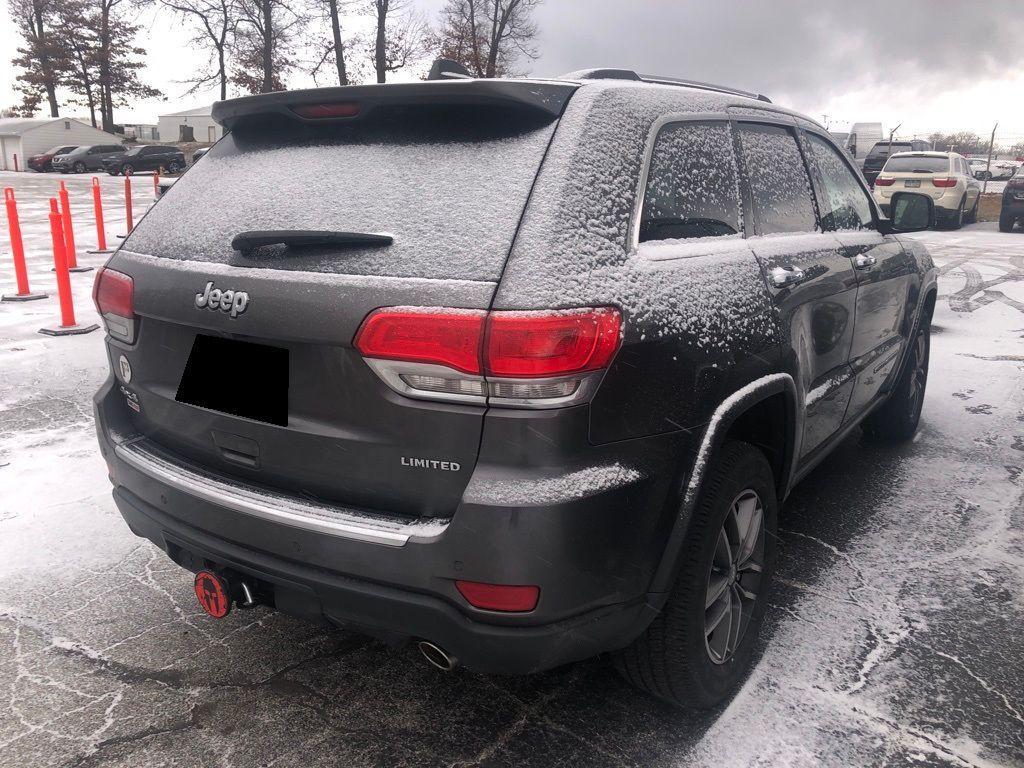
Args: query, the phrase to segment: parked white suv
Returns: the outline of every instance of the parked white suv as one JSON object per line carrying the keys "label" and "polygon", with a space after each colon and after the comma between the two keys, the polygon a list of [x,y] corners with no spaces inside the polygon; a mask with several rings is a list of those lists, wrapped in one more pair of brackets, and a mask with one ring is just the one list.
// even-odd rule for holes
{"label": "parked white suv", "polygon": [[958,153],[948,152],[902,152],[893,154],[887,161],[875,182],[873,196],[885,214],[889,216],[889,201],[895,192],[909,190],[929,195],[934,201],[937,223],[946,224],[957,230],[964,222],[973,223],[976,219],[980,198],[981,186],[975,178],[966,159]]}

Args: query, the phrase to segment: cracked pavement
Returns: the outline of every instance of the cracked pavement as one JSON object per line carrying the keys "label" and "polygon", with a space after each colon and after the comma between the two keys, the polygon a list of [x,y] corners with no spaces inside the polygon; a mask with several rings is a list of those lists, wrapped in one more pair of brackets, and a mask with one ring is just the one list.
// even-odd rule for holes
{"label": "cracked pavement", "polygon": [[[933,336],[931,372],[920,435],[908,446],[871,445],[855,434],[792,493],[780,520],[779,567],[757,665],[737,696],[719,711],[697,714],[672,710],[628,687],[600,658],[527,678],[486,677],[462,670],[446,675],[426,665],[412,648],[395,651],[369,638],[306,623],[262,608],[234,612],[221,622],[205,618],[194,599],[190,575],[127,529],[111,501],[105,468],[95,446],[89,398],[106,374],[100,334],[50,340],[34,333],[49,306],[0,305],[0,633],[0,768],[172,766],[436,766],[818,765],[1024,766],[1024,387],[1024,291],[1020,275],[1024,236],[1000,234],[984,223],[956,233],[926,233],[937,261],[946,265]],[[78,312],[91,318],[90,275],[74,276]],[[44,253],[30,256],[33,280],[46,281]],[[996,289],[1009,299],[985,301]]]}

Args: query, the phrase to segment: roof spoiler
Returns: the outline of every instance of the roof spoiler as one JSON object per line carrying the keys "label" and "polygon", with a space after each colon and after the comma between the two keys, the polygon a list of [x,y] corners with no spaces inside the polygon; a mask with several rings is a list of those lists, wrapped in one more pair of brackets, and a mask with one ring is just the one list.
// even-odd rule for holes
{"label": "roof spoiler", "polygon": [[212,108],[212,118],[227,130],[248,119],[276,115],[310,124],[351,122],[363,119],[378,106],[415,106],[464,105],[499,108],[526,113],[550,120],[560,116],[571,94],[580,86],[576,83],[486,79],[457,78],[407,83],[346,86],[268,93],[215,102]]}

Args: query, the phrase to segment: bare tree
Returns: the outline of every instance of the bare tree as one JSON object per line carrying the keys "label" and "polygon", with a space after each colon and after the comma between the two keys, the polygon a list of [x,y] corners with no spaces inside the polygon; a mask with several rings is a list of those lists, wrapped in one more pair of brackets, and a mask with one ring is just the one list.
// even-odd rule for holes
{"label": "bare tree", "polygon": [[441,13],[441,28],[432,43],[439,55],[460,62],[477,77],[490,78],[519,74],[513,69],[520,57],[535,59],[539,53],[533,45],[538,30],[531,14],[542,0],[448,0]]}
{"label": "bare tree", "polygon": [[429,41],[427,25],[421,14],[416,11],[407,0],[372,0],[372,10],[375,16],[375,39],[370,51],[378,83],[384,83],[388,72],[398,71],[422,56],[427,52]]}
{"label": "bare tree", "polygon": [[66,67],[67,51],[63,37],[54,34],[54,0],[9,0],[8,5],[11,18],[24,43],[17,51],[17,55],[11,63],[24,71],[17,77],[17,89],[21,92],[23,101],[19,110],[22,114],[33,115],[45,97],[52,117],[60,116],[56,92],[62,70]]}
{"label": "bare tree", "polygon": [[205,49],[209,57],[205,68],[196,72],[193,77],[184,82],[192,84],[187,93],[191,94],[213,83],[218,83],[221,101],[227,98],[228,71],[227,62],[229,46],[238,18],[238,7],[235,0],[155,0],[158,4],[174,12],[192,26],[194,33],[190,42],[200,49]]}
{"label": "bare tree", "polygon": [[345,86],[357,81],[359,71],[363,68],[349,56],[350,52],[364,44],[360,36],[348,34],[346,19],[349,15],[353,6],[364,6],[364,0],[312,0],[311,7],[331,29],[331,38],[326,41],[322,38],[320,25],[315,27],[313,33],[316,37],[310,41],[310,47],[319,52],[319,58],[312,67],[311,72],[315,82],[322,68],[327,64],[328,60],[332,60],[339,85]]}
{"label": "bare tree", "polygon": [[300,31],[305,17],[293,9],[288,0],[238,0],[239,18],[235,30],[233,48],[236,58],[236,71],[231,80],[252,93],[263,93],[286,89],[285,77],[294,65],[292,58],[292,42]]}

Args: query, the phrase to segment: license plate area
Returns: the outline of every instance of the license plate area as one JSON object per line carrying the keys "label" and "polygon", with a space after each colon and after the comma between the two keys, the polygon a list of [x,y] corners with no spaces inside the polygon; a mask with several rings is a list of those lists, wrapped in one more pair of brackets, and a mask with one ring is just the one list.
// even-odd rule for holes
{"label": "license plate area", "polygon": [[920,180],[905,180],[905,188],[920,188],[921,184]]}
{"label": "license plate area", "polygon": [[223,413],[279,426],[288,426],[288,389],[289,351],[283,348],[199,334],[196,337],[176,394],[176,401]]}

